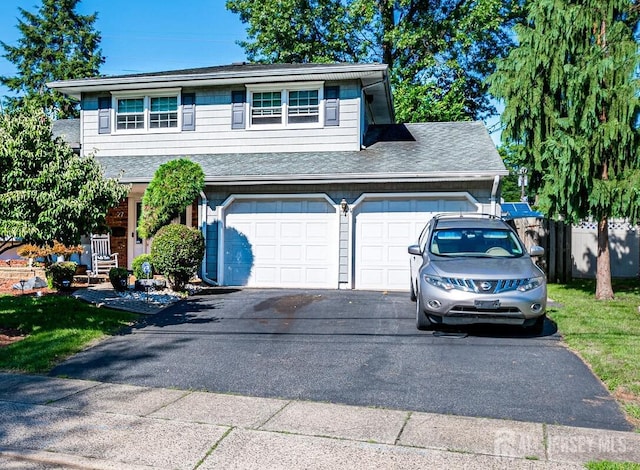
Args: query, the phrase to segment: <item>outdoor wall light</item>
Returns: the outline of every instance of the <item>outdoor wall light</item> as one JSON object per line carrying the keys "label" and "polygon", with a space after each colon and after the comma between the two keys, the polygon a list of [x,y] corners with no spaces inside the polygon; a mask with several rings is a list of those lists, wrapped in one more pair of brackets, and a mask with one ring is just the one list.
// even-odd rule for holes
{"label": "outdoor wall light", "polygon": [[349,206],[345,198],[343,198],[340,203],[340,206],[344,215],[347,215],[349,211]]}

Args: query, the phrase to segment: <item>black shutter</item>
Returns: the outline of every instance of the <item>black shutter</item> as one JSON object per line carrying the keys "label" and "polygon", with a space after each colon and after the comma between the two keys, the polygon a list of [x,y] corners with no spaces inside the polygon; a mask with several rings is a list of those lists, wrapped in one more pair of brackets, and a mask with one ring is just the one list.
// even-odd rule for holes
{"label": "black shutter", "polygon": [[328,86],[324,88],[325,110],[325,126],[339,126],[339,86]]}
{"label": "black shutter", "polygon": [[186,93],[182,95],[182,131],[195,131],[195,93]]}
{"label": "black shutter", "polygon": [[244,129],[246,125],[245,109],[246,95],[245,91],[232,91],[232,121],[231,125],[232,129]]}
{"label": "black shutter", "polygon": [[111,125],[110,121],[111,115],[111,97],[98,97],[98,130],[99,134],[109,134],[111,131]]}

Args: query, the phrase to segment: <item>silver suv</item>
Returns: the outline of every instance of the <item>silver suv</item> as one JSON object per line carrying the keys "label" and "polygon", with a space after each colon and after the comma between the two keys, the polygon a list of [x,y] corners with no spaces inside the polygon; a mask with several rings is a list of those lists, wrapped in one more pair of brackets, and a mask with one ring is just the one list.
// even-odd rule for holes
{"label": "silver suv", "polygon": [[416,302],[416,324],[418,329],[427,329],[437,324],[455,325],[479,323],[518,325],[528,328],[535,333],[541,333],[544,324],[547,294],[545,273],[533,262],[531,257],[544,255],[544,248],[535,245],[528,253],[515,231],[502,219],[492,216],[477,214],[454,215],[439,215],[430,220],[421,233],[417,244],[409,247],[411,274],[410,298]]}

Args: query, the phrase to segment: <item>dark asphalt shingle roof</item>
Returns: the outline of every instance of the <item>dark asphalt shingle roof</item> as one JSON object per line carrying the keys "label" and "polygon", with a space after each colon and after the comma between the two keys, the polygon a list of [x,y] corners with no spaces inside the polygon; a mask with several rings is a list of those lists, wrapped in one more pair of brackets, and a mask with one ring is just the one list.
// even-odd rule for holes
{"label": "dark asphalt shingle roof", "polygon": [[121,176],[121,182],[149,182],[160,165],[176,158],[187,158],[201,165],[208,183],[257,181],[282,182],[296,180],[351,181],[375,179],[389,181],[406,181],[410,179],[448,177],[458,179],[462,177],[475,178],[480,177],[487,178],[508,173],[482,122],[449,122],[439,123],[404,124],[372,127],[364,144],[371,142],[366,149],[359,151],[338,152],[254,153],[187,155],[176,154],[159,156],[111,156],[98,153],[96,157],[105,169],[106,176],[113,177]]}
{"label": "dark asphalt shingle roof", "polygon": [[62,119],[60,120],[56,120],[52,122],[52,133],[55,138],[60,137],[73,148],[79,148],[80,144],[80,119]]}

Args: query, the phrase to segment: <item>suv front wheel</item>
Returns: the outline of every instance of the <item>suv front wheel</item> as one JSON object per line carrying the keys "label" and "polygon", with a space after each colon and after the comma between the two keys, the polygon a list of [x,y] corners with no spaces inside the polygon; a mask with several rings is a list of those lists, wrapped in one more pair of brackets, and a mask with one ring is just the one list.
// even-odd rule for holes
{"label": "suv front wheel", "polygon": [[418,330],[427,330],[431,328],[432,324],[431,322],[425,313],[422,302],[421,296],[418,292],[416,302],[416,326]]}

